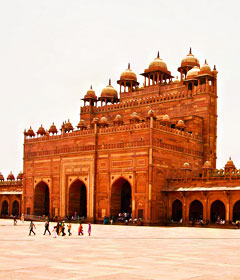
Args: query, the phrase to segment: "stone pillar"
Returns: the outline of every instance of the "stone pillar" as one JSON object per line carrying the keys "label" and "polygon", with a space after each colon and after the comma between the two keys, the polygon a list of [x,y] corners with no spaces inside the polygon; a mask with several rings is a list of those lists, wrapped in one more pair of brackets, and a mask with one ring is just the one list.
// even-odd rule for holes
{"label": "stone pillar", "polygon": [[183,224],[186,224],[187,222],[187,200],[186,195],[183,191],[182,193],[183,197],[182,212],[182,218]]}

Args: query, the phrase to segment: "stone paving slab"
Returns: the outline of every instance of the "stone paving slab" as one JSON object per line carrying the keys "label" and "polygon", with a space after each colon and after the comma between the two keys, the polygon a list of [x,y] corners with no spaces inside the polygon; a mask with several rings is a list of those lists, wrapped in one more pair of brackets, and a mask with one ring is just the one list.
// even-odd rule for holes
{"label": "stone paving slab", "polygon": [[[72,228],[73,236],[60,236],[55,239],[48,235],[44,236],[44,223],[35,222],[37,236],[28,236],[29,222],[18,221],[18,226],[13,226],[13,220],[0,220],[0,279],[26,279],[48,279],[55,280],[64,279],[75,280],[84,279],[88,280],[141,279],[179,279],[183,280],[222,279],[239,279],[240,271],[240,253],[239,249],[240,235],[240,230],[232,229],[168,227],[141,227],[106,225],[92,225],[92,236],[86,236],[87,225],[83,225],[85,236],[77,236],[77,225],[73,224]],[[50,223],[51,230],[56,223]]]}

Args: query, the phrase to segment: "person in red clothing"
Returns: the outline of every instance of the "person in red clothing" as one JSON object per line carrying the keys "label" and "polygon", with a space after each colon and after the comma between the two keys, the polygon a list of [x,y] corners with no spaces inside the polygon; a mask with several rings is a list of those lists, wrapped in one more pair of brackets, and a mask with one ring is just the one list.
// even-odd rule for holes
{"label": "person in red clothing", "polygon": [[81,223],[79,225],[78,231],[78,235],[83,235],[83,227]]}

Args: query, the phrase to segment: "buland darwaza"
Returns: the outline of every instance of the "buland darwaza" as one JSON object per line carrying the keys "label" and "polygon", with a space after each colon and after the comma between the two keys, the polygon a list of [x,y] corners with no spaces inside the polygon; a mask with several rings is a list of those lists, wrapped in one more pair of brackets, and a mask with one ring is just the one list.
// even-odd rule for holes
{"label": "buland darwaza", "polygon": [[198,60],[190,50],[189,54],[182,60],[179,68],[180,80],[174,79],[165,62],[158,55],[141,74],[144,78],[144,85],[140,86],[135,73],[128,67],[121,75],[117,82],[120,87],[120,95],[110,82],[101,92],[101,96],[97,97],[92,87],[87,92],[83,99],[84,105],[81,109],[79,122],[75,130],[69,120],[63,123],[59,132],[54,124],[46,131],[42,125],[36,133],[31,128],[24,132],[24,150],[23,171],[18,180],[10,179],[6,181],[0,176],[0,202],[2,214],[9,215],[18,208],[18,213],[64,217],[76,213],[90,221],[101,222],[105,216],[116,216],[121,212],[130,212],[133,218],[142,218],[145,224],[164,224],[175,222],[186,224],[193,220],[201,220],[207,224],[221,219],[227,223],[240,219],[240,170],[236,169],[231,159],[227,163],[224,169],[216,170],[217,108],[217,71],[215,65],[212,70],[206,61],[201,67]]}

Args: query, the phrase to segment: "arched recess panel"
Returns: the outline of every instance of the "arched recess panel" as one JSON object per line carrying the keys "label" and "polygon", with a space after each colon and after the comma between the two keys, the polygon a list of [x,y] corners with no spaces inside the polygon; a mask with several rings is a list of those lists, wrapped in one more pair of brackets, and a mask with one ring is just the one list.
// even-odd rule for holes
{"label": "arched recess panel", "polygon": [[44,215],[49,216],[49,188],[47,184],[44,182],[42,181],[36,185],[34,192],[34,215],[40,216]]}
{"label": "arched recess panel", "polygon": [[115,216],[116,217],[119,213],[123,213],[125,212],[131,214],[132,210],[132,192],[130,183],[125,179],[121,177],[113,183],[111,190],[111,216]]}
{"label": "arched recess panel", "polygon": [[69,209],[68,214],[72,216],[87,217],[87,190],[85,185],[82,181],[78,180],[76,180],[76,181],[72,183],[69,189]]}

